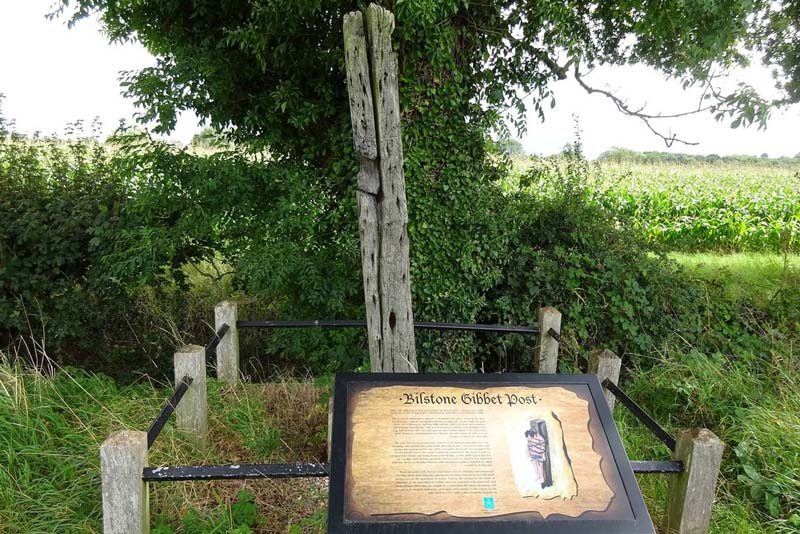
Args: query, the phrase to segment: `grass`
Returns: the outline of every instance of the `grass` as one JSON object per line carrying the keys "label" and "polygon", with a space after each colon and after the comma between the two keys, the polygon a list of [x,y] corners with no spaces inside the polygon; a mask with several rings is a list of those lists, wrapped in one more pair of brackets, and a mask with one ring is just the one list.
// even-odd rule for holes
{"label": "grass", "polygon": [[706,280],[722,280],[726,289],[728,298],[737,302],[747,299],[753,300],[757,307],[766,307],[775,298],[778,291],[800,278],[800,256],[794,255],[784,256],[766,253],[740,253],[724,254],[702,253],[673,253],[669,256],[682,265],[693,275]]}
{"label": "grass", "polygon": [[[73,369],[56,370],[51,377],[11,362],[6,354],[0,358],[0,502],[0,533],[93,533],[102,531],[98,449],[110,431],[124,428],[145,430],[169,393],[146,382],[120,388],[109,378]],[[240,462],[320,461],[324,459],[327,410],[318,403],[322,390],[309,381],[279,379],[271,383],[230,390],[211,380],[209,384],[210,421],[210,445],[201,451],[175,433],[171,422],[150,451],[150,465],[177,465]],[[216,532],[319,532],[327,498],[327,486],[320,480],[177,483],[151,485],[151,511],[158,534]]]}
{"label": "grass", "polygon": [[[685,266],[687,275],[709,285],[708,297],[733,302],[743,313],[726,324],[708,322],[709,335],[730,336],[725,350],[709,352],[687,344],[674,344],[636,357],[643,364],[626,372],[622,387],[671,431],[690,426],[710,427],[726,443],[721,482],[712,518],[712,533],[796,532],[800,530],[800,363],[796,355],[800,292],[800,258],[756,253],[722,255],[673,253],[672,258]],[[2,533],[64,533],[101,531],[98,448],[110,431],[122,428],[145,430],[170,390],[145,382],[120,387],[109,378],[73,369],[58,369],[39,350],[36,371],[21,366],[0,352],[0,529]],[[170,423],[151,451],[151,465],[176,465],[237,462],[246,463],[322,460],[325,456],[326,410],[321,402],[326,391],[310,381],[279,377],[271,382],[230,389],[210,380],[210,447],[201,451],[175,433]],[[324,532],[328,491],[324,479],[282,481],[188,482],[152,485],[151,509],[155,534],[222,532]],[[631,459],[668,459],[669,451],[620,406],[615,416]],[[666,475],[639,475],[638,479],[655,522],[662,523],[667,494]]]}
{"label": "grass", "polygon": [[[672,258],[685,266],[687,274],[709,285],[709,297],[735,303],[739,314],[729,317],[724,324],[712,321],[707,325],[710,335],[727,338],[718,351],[706,352],[688,344],[667,346],[650,354],[639,355],[640,368],[629,370],[622,387],[671,431],[692,426],[711,428],[726,444],[720,487],[712,518],[712,532],[800,532],[800,364],[796,352],[800,311],[800,259],[796,256],[739,253],[727,255],[699,254],[671,254]],[[630,457],[640,459],[666,459],[669,452],[623,409],[616,412],[620,430]],[[651,513],[660,521],[666,499],[666,483],[662,477],[640,475],[639,479]]]}

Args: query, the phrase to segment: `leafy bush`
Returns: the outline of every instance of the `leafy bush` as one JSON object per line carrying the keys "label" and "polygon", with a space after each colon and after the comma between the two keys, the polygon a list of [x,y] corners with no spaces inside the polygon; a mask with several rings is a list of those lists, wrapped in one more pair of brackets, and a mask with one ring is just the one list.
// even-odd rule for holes
{"label": "leafy bush", "polygon": [[[690,338],[700,332],[699,310],[691,304],[701,300],[701,290],[685,280],[685,275],[677,265],[653,251],[635,232],[616,224],[613,213],[597,202],[587,179],[592,173],[589,163],[574,154],[564,159],[537,159],[520,179],[520,188],[508,195],[511,253],[500,283],[489,292],[485,321],[507,324],[535,324],[537,308],[544,305],[556,306],[563,314],[563,332],[581,352],[597,347],[610,348],[621,354],[640,354],[661,343],[676,331]],[[514,363],[514,369],[529,370],[530,351],[518,346],[517,352],[522,359]]]}
{"label": "leafy bush", "polygon": [[[63,364],[77,364],[130,380],[132,371],[160,375],[175,345],[186,339],[194,341],[207,337],[210,329],[204,325],[214,301],[198,303],[196,296],[179,290],[187,287],[186,265],[215,255],[208,229],[186,223],[187,219],[204,215],[188,209],[200,200],[196,196],[169,194],[168,177],[155,189],[142,172],[135,172],[128,166],[136,160],[124,157],[118,145],[102,144],[92,137],[71,141],[22,137],[9,132],[0,139],[0,211],[4,220],[0,227],[0,326],[5,346],[13,343],[23,349],[39,343]],[[205,306],[205,315],[198,318],[191,304]]]}
{"label": "leafy bush", "polygon": [[[80,364],[122,375],[131,370],[159,374],[158,368],[168,369],[172,345],[206,339],[213,302],[234,294],[243,301],[242,318],[354,318],[364,314],[354,203],[343,208],[306,167],[231,148],[202,156],[137,134],[114,137],[112,150],[90,143],[48,143],[6,139],[3,158],[8,194],[4,198],[16,215],[2,237],[7,248],[16,252],[3,277],[6,315],[17,320],[4,325],[9,333],[25,332],[26,321],[20,302],[39,301],[45,315],[36,318],[57,343],[58,354],[80,354]],[[673,303],[697,300],[691,287],[680,281],[680,272],[663,257],[655,257],[631,231],[616,226],[612,215],[591,193],[585,182],[592,170],[579,156],[537,161],[515,192],[505,192],[497,185],[508,170],[501,158],[487,176],[483,143],[461,144],[459,170],[429,166],[434,152],[445,149],[451,140],[428,132],[425,145],[411,152],[405,163],[409,177],[436,176],[409,180],[412,289],[417,320],[535,324],[537,308],[548,304],[562,309],[566,334],[579,345],[603,344],[622,353],[643,351],[677,329],[689,336],[695,322],[681,316],[693,312]],[[356,331],[273,331],[269,335],[247,336],[242,348],[246,356],[318,372],[357,368],[367,355],[363,332]],[[419,333],[419,351],[424,369],[450,370],[531,369],[531,341],[508,336]],[[44,270],[50,278],[33,276],[55,256],[49,239],[70,252],[65,268]],[[100,325],[108,331],[103,346],[77,345]],[[67,148],[80,155],[73,167],[53,165]],[[72,173],[55,174],[55,169],[72,168]],[[412,130],[407,143],[419,144]],[[94,160],[82,155],[91,147]]]}
{"label": "leafy bush", "polygon": [[22,332],[50,340],[56,348],[65,343],[77,354],[89,343],[97,343],[106,335],[114,336],[121,325],[108,316],[109,310],[130,305],[121,286],[114,280],[99,275],[100,259],[104,252],[104,237],[117,226],[129,193],[129,185],[114,173],[105,147],[92,140],[73,142],[36,139],[29,140],[10,135],[0,139],[0,245],[0,327],[8,337]]}

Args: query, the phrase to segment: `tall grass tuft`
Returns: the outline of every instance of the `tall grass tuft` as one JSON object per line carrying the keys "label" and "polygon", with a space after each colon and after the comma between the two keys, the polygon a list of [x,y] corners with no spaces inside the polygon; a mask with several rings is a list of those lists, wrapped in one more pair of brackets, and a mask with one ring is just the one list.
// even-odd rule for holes
{"label": "tall grass tuft", "polygon": [[[37,357],[55,370],[49,375],[21,360],[20,356],[0,352],[0,533],[101,533],[102,513],[99,466],[99,446],[111,431],[122,429],[146,430],[171,392],[171,386],[159,387],[149,382],[119,386],[109,377],[72,368],[60,368],[43,353]],[[239,462],[248,463],[321,460],[325,445],[324,432],[327,411],[317,405],[322,391],[308,381],[295,381],[285,378],[273,384],[248,384],[234,390],[210,379],[209,384],[211,446],[201,451],[174,432],[174,421],[169,423],[150,451],[150,465],[190,465]],[[158,533],[226,531],[248,532],[251,524],[260,532],[285,532],[292,525],[313,525],[316,532],[325,502],[324,485],[312,480],[283,482],[261,481],[170,483],[151,485],[151,511]],[[253,521],[252,507],[262,519]],[[255,495],[240,492],[252,489]]]}

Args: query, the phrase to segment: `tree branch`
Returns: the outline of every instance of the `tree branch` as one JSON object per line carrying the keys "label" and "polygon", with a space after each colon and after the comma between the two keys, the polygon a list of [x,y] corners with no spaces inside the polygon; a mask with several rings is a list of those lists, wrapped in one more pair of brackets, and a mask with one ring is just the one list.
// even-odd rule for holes
{"label": "tree branch", "polygon": [[628,116],[637,118],[644,122],[650,131],[664,141],[667,147],[671,147],[675,143],[680,143],[686,145],[698,145],[698,142],[688,141],[680,138],[675,134],[666,135],[657,130],[651,123],[651,120],[683,117],[711,110],[713,106],[702,106],[702,97],[696,109],[684,112],[669,114],[652,114],[644,113],[645,105],[637,109],[633,109],[623,100],[609,91],[590,86],[584,81],[578,65],[576,64],[574,68],[574,76],[579,85],[590,94],[597,93],[606,97],[612,101],[620,112]]}

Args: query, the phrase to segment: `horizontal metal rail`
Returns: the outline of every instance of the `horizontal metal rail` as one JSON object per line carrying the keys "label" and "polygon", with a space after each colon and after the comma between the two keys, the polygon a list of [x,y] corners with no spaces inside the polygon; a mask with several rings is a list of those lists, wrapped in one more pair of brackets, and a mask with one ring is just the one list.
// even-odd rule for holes
{"label": "horizontal metal rail", "polygon": [[676,438],[663,429],[658,423],[615,384],[607,379],[603,381],[603,386],[609,391],[661,441],[671,450],[674,451],[676,444]]}
{"label": "horizontal metal rail", "polygon": [[[236,328],[366,328],[366,320],[300,320],[284,321],[262,320],[239,320]],[[539,328],[535,326],[515,326],[480,324],[423,322],[415,322],[415,328],[420,329],[466,331],[505,333],[512,333],[526,335],[539,335]]]}
{"label": "horizontal metal rail", "polygon": [[653,474],[676,473],[681,473],[684,469],[683,461],[630,461],[630,464],[634,473],[643,474]]}
{"label": "horizontal metal rail", "polygon": [[147,482],[159,482],[197,480],[255,479],[264,478],[283,478],[322,477],[329,476],[328,464],[302,463],[294,464],[244,464],[199,466],[145,467],[143,471],[142,479]]}
{"label": "horizontal metal rail", "polygon": [[172,395],[166,402],[162,409],[148,429],[147,434],[147,438],[148,450],[157,438],[171,415],[182,399],[189,387],[193,383],[193,379],[187,375],[183,377],[175,389]]}
{"label": "horizontal metal rail", "polygon": [[214,334],[214,336],[205,347],[205,353],[207,361],[212,359],[215,353],[217,347],[220,342],[230,328],[227,323],[223,323],[219,330]]}
{"label": "horizontal metal rail", "polygon": [[[199,466],[179,466],[147,467],[143,469],[142,479],[147,482],[166,482],[173,481],[251,479],[272,478],[284,478],[325,477],[329,475],[329,468],[328,464],[303,463],[293,464],[243,464]],[[630,461],[634,473],[649,474],[679,473],[683,471],[683,461]]]}

